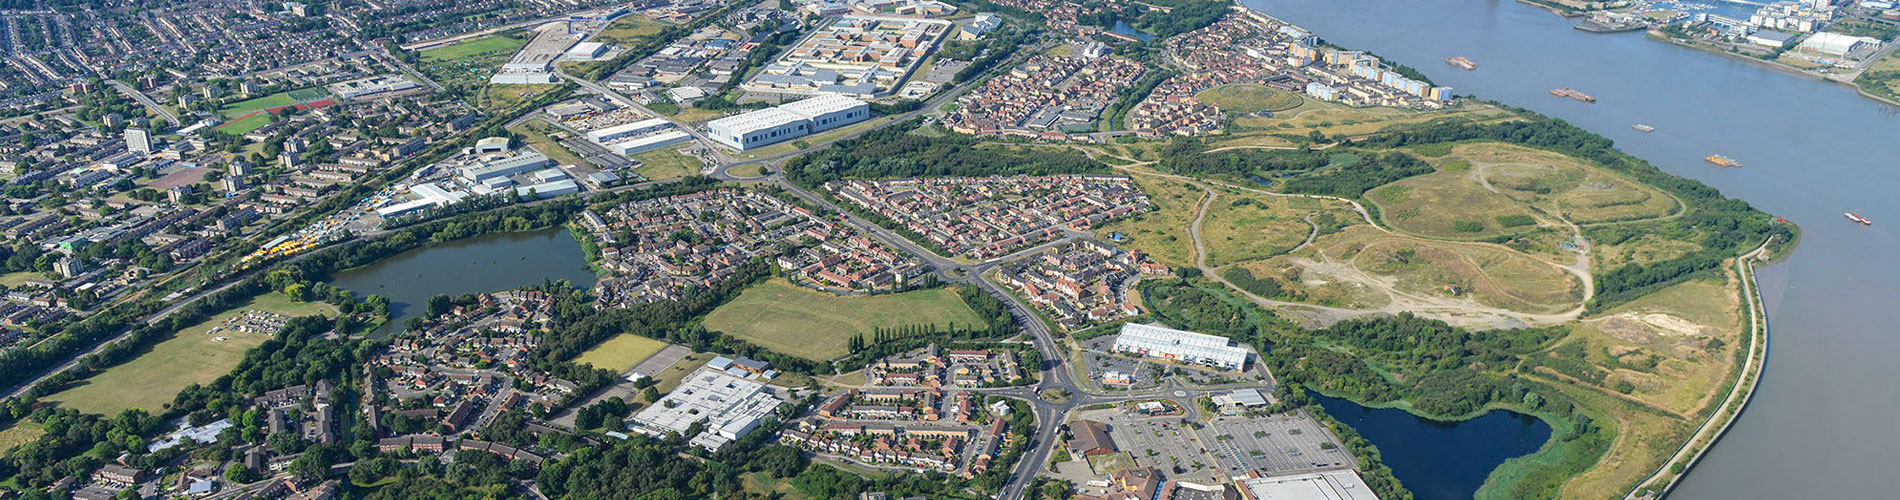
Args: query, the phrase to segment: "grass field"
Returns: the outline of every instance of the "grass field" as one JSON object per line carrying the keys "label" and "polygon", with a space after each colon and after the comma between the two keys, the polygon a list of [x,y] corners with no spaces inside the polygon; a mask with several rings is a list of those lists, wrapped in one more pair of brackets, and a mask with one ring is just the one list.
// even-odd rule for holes
{"label": "grass field", "polygon": [[336,313],[332,306],[316,302],[297,303],[278,293],[272,293],[216,315],[205,321],[182,330],[131,361],[109,368],[69,389],[44,398],[85,412],[114,415],[128,408],[142,408],[158,414],[186,385],[207,383],[227,373],[241,361],[246,351],[264,342],[268,337],[257,334],[222,331],[214,334],[208,332],[225,320],[251,309],[277,313],[292,317]]}
{"label": "grass field", "polygon": [[778,498],[785,500],[806,500],[810,498],[795,488],[790,482],[789,478],[775,478],[765,472],[755,472],[740,476],[743,489],[748,492],[757,493],[763,495],[776,494]]}
{"label": "grass field", "polygon": [[256,111],[284,106],[294,105],[303,102],[292,97],[290,92],[281,92],[273,94],[228,104],[222,107],[220,111],[226,118],[241,116]]}
{"label": "grass field", "polygon": [[1392,125],[1423,122],[1450,117],[1479,121],[1486,121],[1514,117],[1510,112],[1483,103],[1467,103],[1455,108],[1443,110],[1417,110],[1383,107],[1355,108],[1341,104],[1313,99],[1305,99],[1296,107],[1275,113],[1269,118],[1237,116],[1232,122],[1243,131],[1236,136],[1252,132],[1265,134],[1290,133],[1303,135],[1314,129],[1326,135],[1343,134],[1350,136],[1359,136],[1373,133]]}
{"label": "grass field", "polygon": [[1610,369],[1609,381],[1628,380],[1635,388],[1630,395],[1652,405],[1683,414],[1691,414],[1707,404],[1728,377],[1743,330],[1741,303],[1733,281],[1724,279],[1702,279],[1677,284],[1600,314],[1576,328],[1578,341],[1589,342],[1592,362]]}
{"label": "grass field", "polygon": [[[1208,256],[1207,265],[1216,268],[1238,262],[1265,259],[1290,251],[1299,245],[1311,233],[1312,227],[1303,218],[1318,208],[1295,208],[1289,205],[1289,199],[1224,188],[1218,191],[1221,195],[1209,206],[1201,228]],[[1346,207],[1344,203],[1325,200],[1325,204],[1335,208]],[[1309,204],[1320,200],[1300,199]]]}
{"label": "grass field", "polygon": [[9,288],[23,285],[28,280],[38,277],[43,277],[43,273],[28,271],[22,271],[20,272],[15,272],[0,274],[0,284]]}
{"label": "grass field", "polygon": [[270,123],[270,113],[259,113],[240,119],[229,122],[220,126],[216,129],[220,132],[235,136],[239,136],[249,133]]}
{"label": "grass field", "polygon": [[1300,95],[1272,88],[1265,85],[1250,83],[1241,83],[1216,87],[1203,91],[1195,96],[1197,100],[1232,114],[1249,114],[1262,111],[1279,112],[1299,107],[1305,101]]}
{"label": "grass field", "polygon": [[627,371],[640,362],[665,348],[668,344],[662,341],[636,335],[623,333],[587,351],[575,358],[575,362],[618,373]]}
{"label": "grass field", "polygon": [[552,134],[565,132],[557,127],[538,120],[530,120],[509,128],[511,132],[522,134],[527,144],[562,165],[584,165],[583,160],[559,144]]}
{"label": "grass field", "polygon": [[1443,239],[1480,239],[1526,231],[1542,225],[1557,225],[1551,218],[1566,217],[1579,224],[1599,222],[1651,219],[1675,213],[1679,205],[1668,195],[1561,154],[1498,143],[1458,144],[1449,155],[1431,159],[1438,172],[1404,179],[1369,191],[1365,197],[1379,206],[1383,221],[1394,229],[1421,236]]}
{"label": "grass field", "polygon": [[[1293,254],[1243,264],[1255,276],[1275,276],[1294,295],[1304,295],[1304,302],[1351,307],[1378,307],[1395,300],[1394,293],[1436,300],[1470,300],[1488,306],[1529,313],[1552,313],[1572,309],[1581,302],[1582,282],[1549,262],[1496,245],[1439,242],[1389,234],[1361,225],[1316,240],[1314,244]],[[1458,287],[1455,295],[1446,287]]]}
{"label": "grass field", "polygon": [[682,177],[699,173],[704,164],[694,157],[679,153],[676,148],[663,148],[637,154],[631,157],[642,164],[634,172],[650,180],[662,180]]}
{"label": "grass field", "polygon": [[497,112],[511,110],[541,94],[559,86],[554,84],[528,84],[524,85],[490,85],[483,91],[481,102],[483,107]]}
{"label": "grass field", "polygon": [[3,456],[14,448],[38,439],[45,431],[43,427],[36,423],[22,419],[11,426],[0,430],[0,456]]}
{"label": "grass field", "polygon": [[950,289],[943,288],[869,296],[839,296],[805,288],[776,278],[747,289],[737,298],[713,311],[705,320],[705,328],[727,333],[774,351],[815,360],[833,359],[848,354],[847,342],[854,335],[870,336],[874,328],[929,324],[944,326],[951,324],[974,325],[982,320]]}
{"label": "grass field", "polygon": [[657,34],[663,30],[668,24],[640,14],[629,14],[616,19],[600,32],[588,40],[610,45],[626,45],[635,40]]}
{"label": "grass field", "polygon": [[527,40],[498,35],[484,37],[466,40],[451,45],[424,50],[419,55],[420,59],[426,63],[446,61],[460,59],[480,54],[495,52],[506,52],[511,53],[526,45]]}
{"label": "grass field", "polygon": [[1204,192],[1182,181],[1135,174],[1133,178],[1138,186],[1157,206],[1156,210],[1132,216],[1101,227],[1096,232],[1104,236],[1111,232],[1118,232],[1130,237],[1121,246],[1146,252],[1158,261],[1171,267],[1194,266],[1192,239],[1188,230]]}

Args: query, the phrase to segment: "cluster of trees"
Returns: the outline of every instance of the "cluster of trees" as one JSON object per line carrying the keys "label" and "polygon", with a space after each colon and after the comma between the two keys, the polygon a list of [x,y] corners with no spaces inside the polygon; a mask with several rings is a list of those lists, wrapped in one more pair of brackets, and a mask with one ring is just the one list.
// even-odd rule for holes
{"label": "cluster of trees", "polygon": [[850,178],[871,179],[918,177],[1023,175],[1041,175],[1107,172],[1109,167],[1078,152],[977,147],[978,138],[960,135],[928,136],[912,133],[921,122],[914,121],[873,130],[858,138],[840,142],[823,151],[789,160],[782,169],[786,178],[802,185],[815,187],[828,181]]}
{"label": "cluster of trees", "polygon": [[[972,80],[1011,58],[1019,48],[1031,44],[1039,32],[1034,30],[1023,30],[1010,27],[991,32],[983,41],[971,43],[970,47],[974,52],[971,64],[953,75],[953,83],[964,83]],[[941,54],[939,58],[950,58]]]}
{"label": "cluster of trees", "polygon": [[[1155,0],[1129,4],[1129,12],[1123,13],[1121,18],[1140,31],[1152,34],[1159,40],[1190,32],[1209,26],[1229,12],[1230,3],[1212,0]],[[1115,19],[1107,19],[1108,23],[1101,26],[1112,26]]]}

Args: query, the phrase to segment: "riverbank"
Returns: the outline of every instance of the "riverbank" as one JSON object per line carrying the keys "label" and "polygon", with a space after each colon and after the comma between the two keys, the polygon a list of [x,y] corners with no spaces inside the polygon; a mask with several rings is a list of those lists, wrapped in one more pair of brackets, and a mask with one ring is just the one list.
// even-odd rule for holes
{"label": "riverbank", "polygon": [[1723,403],[1670,460],[1626,495],[1625,499],[1654,499],[1667,495],[1728,431],[1734,424],[1753,398],[1760,383],[1760,376],[1766,363],[1769,329],[1767,316],[1752,262],[1760,257],[1768,247],[1765,243],[1763,248],[1736,258],[1736,267],[1750,311],[1750,339],[1748,356],[1736,382],[1732,384],[1730,393]]}
{"label": "riverbank", "polygon": [[1833,83],[1851,88],[1860,95],[1887,105],[1900,107],[1900,101],[1866,92],[1851,80],[1842,80],[1815,73],[1783,63],[1719,50],[1700,44],[1683,42],[1676,39],[1660,35],[1654,29],[1645,33],[1645,37],[1651,40],[1710,54],[1718,55],[1734,60],[1749,62],[1773,70],[1795,76]]}

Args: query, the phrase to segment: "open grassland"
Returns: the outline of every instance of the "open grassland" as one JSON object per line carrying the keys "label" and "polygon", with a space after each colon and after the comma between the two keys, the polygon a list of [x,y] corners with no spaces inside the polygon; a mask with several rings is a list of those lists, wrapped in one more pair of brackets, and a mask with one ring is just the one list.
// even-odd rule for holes
{"label": "open grassland", "polygon": [[1105,238],[1109,232],[1117,232],[1130,237],[1121,246],[1145,252],[1158,261],[1171,267],[1193,267],[1193,247],[1189,227],[1204,194],[1202,190],[1182,181],[1142,175],[1132,176],[1139,188],[1152,199],[1158,209],[1148,212],[1134,215],[1099,228],[1095,232]]}
{"label": "open grassland", "polygon": [[109,368],[69,389],[44,398],[84,412],[114,415],[128,408],[141,408],[158,414],[187,385],[208,383],[235,368],[248,350],[261,344],[269,338],[262,334],[220,330],[212,332],[227,320],[249,310],[271,312],[290,317],[335,314],[334,307],[318,302],[295,302],[278,293],[271,293],[216,315],[205,321],[184,329],[129,362]]}
{"label": "open grassland", "polygon": [[1553,383],[1554,387],[1579,400],[1582,406],[1595,410],[1590,414],[1595,418],[1608,420],[1604,427],[1616,430],[1608,448],[1594,466],[1576,475],[1564,484],[1556,498],[1594,499],[1612,497],[1630,489],[1661,466],[1690,435],[1693,426],[1687,422],[1602,393],[1592,389],[1566,383]]}
{"label": "open grassland", "polygon": [[1737,349],[1742,347],[1742,306],[1733,280],[1704,279],[1680,283],[1618,307],[1582,323],[1576,330],[1580,342],[1587,342],[1591,362],[1609,371],[1604,383],[1607,390],[1629,390],[1628,395],[1653,406],[1687,416],[1707,406],[1729,380]]}
{"label": "open grassland", "polygon": [[1560,154],[1499,143],[1458,144],[1449,155],[1430,159],[1439,171],[1398,181],[1369,191],[1366,198],[1379,206],[1383,222],[1396,229],[1419,236],[1443,239],[1479,239],[1524,232],[1542,226],[1557,226],[1556,218],[1566,218],[1580,224],[1597,222],[1651,219],[1667,216],[1680,209],[1673,197]]}
{"label": "open grassland", "polygon": [[1341,104],[1313,99],[1305,99],[1296,107],[1275,113],[1272,117],[1257,117],[1235,116],[1232,121],[1244,133],[1286,133],[1304,135],[1316,130],[1326,135],[1344,134],[1350,136],[1359,136],[1373,133],[1393,125],[1418,123],[1445,118],[1456,118],[1482,122],[1516,118],[1508,111],[1488,104],[1469,102],[1444,110],[1418,110],[1384,107],[1355,108]]}
{"label": "open grassland", "polygon": [[45,276],[41,273],[32,271],[20,271],[0,274],[0,286],[5,286],[11,288],[23,285],[29,280],[36,278],[42,278]]}
{"label": "open grassland", "polygon": [[501,35],[493,35],[466,40],[450,45],[428,49],[421,52],[419,56],[422,62],[429,63],[458,60],[478,55],[497,53],[504,53],[511,54],[526,44],[528,40]]}
{"label": "open grassland", "polygon": [[623,333],[587,351],[575,358],[575,362],[589,365],[595,368],[604,369],[617,373],[625,372],[640,362],[665,348],[668,344],[662,341],[627,333]]}
{"label": "open grassland", "polygon": [[610,45],[626,45],[632,41],[657,34],[665,28],[668,24],[641,14],[629,14],[616,19],[600,32],[587,40]]}
{"label": "open grassland", "polygon": [[45,429],[36,423],[23,419],[4,429],[0,429],[0,456],[3,456],[14,448],[36,440],[45,433]]}
{"label": "open grassland", "polygon": [[1683,239],[1660,234],[1648,233],[1614,244],[1597,243],[1593,245],[1591,255],[1593,269],[1613,269],[1630,263],[1645,264],[1669,260],[1703,250],[1702,246]]}
{"label": "open grassland", "polygon": [[1349,307],[1381,307],[1399,296],[1413,297],[1415,301],[1447,303],[1468,300],[1487,306],[1528,313],[1552,313],[1573,309],[1582,301],[1583,283],[1553,264],[1501,246],[1488,244],[1440,242],[1384,233],[1365,226],[1355,226],[1316,240],[1313,245],[1288,255],[1243,265],[1258,277],[1272,276],[1279,280],[1293,298],[1312,303]]}
{"label": "open grassland", "polygon": [[1296,108],[1302,105],[1305,99],[1297,94],[1254,83],[1240,83],[1216,87],[1203,91],[1194,97],[1198,100],[1234,115],[1244,115],[1263,111],[1270,112],[1278,112]]}
{"label": "open grassland", "polygon": [[703,163],[698,158],[680,153],[675,147],[657,149],[637,154],[631,157],[642,164],[634,172],[650,180],[665,180],[698,174],[703,167]]}
{"label": "open grassland", "polygon": [[1867,68],[1855,81],[1861,89],[1869,93],[1891,99],[1900,97],[1900,51],[1895,51],[1870,64]]}
{"label": "open grassland", "polygon": [[566,133],[557,127],[538,120],[530,120],[509,128],[510,132],[521,134],[525,139],[526,144],[562,165],[581,165],[585,164],[582,159],[561,145],[554,135]]}
{"label": "open grassland", "polygon": [[746,473],[740,477],[743,490],[763,496],[785,500],[809,500],[810,498],[793,486],[788,478],[775,478],[765,472]]}
{"label": "open grassland", "polygon": [[1296,249],[1312,232],[1313,226],[1304,220],[1305,216],[1320,211],[1322,204],[1341,209],[1346,204],[1334,201],[1302,198],[1294,199],[1250,193],[1230,188],[1219,188],[1220,197],[1208,206],[1201,228],[1209,267],[1218,268],[1234,263],[1270,258]]}
{"label": "open grassland", "polygon": [[715,310],[705,318],[707,330],[721,331],[774,351],[815,360],[828,360],[848,354],[848,340],[857,334],[870,337],[874,329],[913,325],[978,325],[981,321],[953,290],[946,288],[867,296],[840,296],[805,288],[780,279],[772,279],[747,289],[739,297]]}
{"label": "open grassland", "polygon": [[481,106],[492,111],[501,112],[511,110],[536,97],[557,87],[555,84],[529,84],[525,85],[490,85],[482,92]]}

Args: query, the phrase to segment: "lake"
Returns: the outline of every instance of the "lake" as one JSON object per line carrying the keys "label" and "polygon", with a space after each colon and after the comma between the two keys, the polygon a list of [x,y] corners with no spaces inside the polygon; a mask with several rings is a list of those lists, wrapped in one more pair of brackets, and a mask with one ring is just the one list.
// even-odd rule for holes
{"label": "lake", "polygon": [[[1594,34],[1571,29],[1571,22],[1538,8],[1507,0],[1244,0],[1245,5],[1311,30],[1329,41],[1417,68],[1441,85],[1562,118],[1617,141],[1619,148],[1674,174],[1696,179],[1803,227],[1801,245],[1786,262],[1761,268],[1760,283],[1771,322],[1771,351],[1758,393],[1741,419],[1670,496],[1672,500],[1758,498],[1892,498],[1889,469],[1900,460],[1900,427],[1891,424],[1900,407],[1891,358],[1900,350],[1900,307],[1896,307],[1899,286],[1900,210],[1900,113],[1841,85],[1781,72],[1761,65],[1645,39],[1642,33]],[[1546,90],[1568,86],[1599,98],[1595,105],[1554,97]],[[1746,163],[1740,169],[1716,169],[1700,159],[1711,154],[1724,154]],[[1448,67],[1443,58],[1464,55],[1480,65],[1474,72]],[[1870,228],[1852,224],[1841,214],[1855,210],[1876,221]],[[1651,134],[1631,130],[1637,122],[1657,127]]]}
{"label": "lake", "polygon": [[454,295],[505,290],[542,284],[546,280],[566,280],[580,287],[592,287],[597,278],[587,267],[581,245],[564,228],[480,236],[409,251],[367,266],[338,273],[330,283],[353,291],[360,295],[375,294],[390,298],[393,320],[369,335],[379,338],[401,332],[410,318],[426,312],[427,301],[436,294]]}
{"label": "lake", "polygon": [[1368,408],[1348,400],[1313,394],[1328,414],[1350,426],[1379,448],[1381,455],[1396,477],[1421,500],[1455,500],[1470,499],[1492,471],[1506,460],[1535,452],[1551,437],[1552,428],[1533,416],[1498,409],[1472,419],[1456,422],[1442,422],[1417,417],[1402,410]]}

